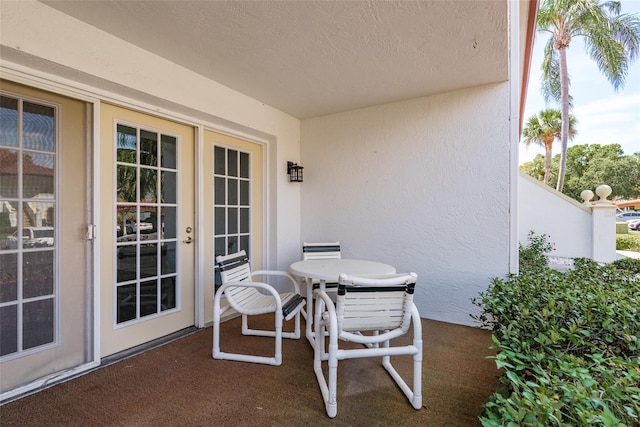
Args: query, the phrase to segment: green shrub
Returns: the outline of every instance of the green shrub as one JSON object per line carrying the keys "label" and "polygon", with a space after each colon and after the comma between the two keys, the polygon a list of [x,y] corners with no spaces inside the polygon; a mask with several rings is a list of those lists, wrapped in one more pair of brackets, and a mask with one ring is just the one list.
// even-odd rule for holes
{"label": "green shrub", "polygon": [[629,233],[629,229],[627,223],[625,222],[616,222],[616,234],[627,234]]}
{"label": "green shrub", "polygon": [[633,251],[640,252],[640,233],[634,232],[627,234],[616,234],[616,250],[628,250]]}
{"label": "green shrub", "polygon": [[528,234],[528,243],[526,246],[519,242],[519,258],[520,270],[538,270],[548,268],[548,263],[547,254],[555,250],[554,246],[548,239],[552,236],[543,234],[537,235],[532,229]]}
{"label": "green shrub", "polygon": [[573,269],[563,273],[547,268],[522,269],[520,274],[502,280],[494,277],[488,289],[475,302],[484,309],[478,319],[493,329],[493,348],[499,349],[495,359],[504,389],[492,395],[480,420],[484,426],[623,426],[640,425],[640,276],[629,274],[628,264],[633,268],[638,268],[635,262],[622,261],[602,266],[590,260],[576,258]]}
{"label": "green shrub", "polygon": [[4,239],[15,231],[16,228],[11,226],[10,218],[8,212],[0,212],[0,239]]}
{"label": "green shrub", "polygon": [[613,262],[612,265],[621,270],[625,270],[633,274],[640,274],[640,259],[628,258],[622,258],[624,259],[619,259]]}

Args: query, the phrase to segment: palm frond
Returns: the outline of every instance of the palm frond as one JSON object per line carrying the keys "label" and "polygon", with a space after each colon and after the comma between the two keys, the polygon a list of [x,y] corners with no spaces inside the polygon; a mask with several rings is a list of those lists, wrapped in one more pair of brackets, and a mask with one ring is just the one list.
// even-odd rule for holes
{"label": "palm frond", "polygon": [[552,36],[547,42],[545,46],[543,60],[541,66],[542,73],[541,78],[541,91],[546,103],[552,100],[558,102],[561,100],[561,91],[560,70],[558,54],[553,45],[554,41]]}

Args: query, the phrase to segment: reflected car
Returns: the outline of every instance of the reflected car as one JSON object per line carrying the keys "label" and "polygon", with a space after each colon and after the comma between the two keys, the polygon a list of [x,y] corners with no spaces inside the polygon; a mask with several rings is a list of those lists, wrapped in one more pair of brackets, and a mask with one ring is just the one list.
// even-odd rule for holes
{"label": "reflected car", "polygon": [[[54,227],[24,227],[23,229],[22,236],[23,248],[49,247],[54,245]],[[5,249],[17,249],[18,245],[18,230],[6,238],[5,245]]]}
{"label": "reflected car", "polygon": [[137,222],[133,220],[127,220],[126,223],[126,229],[128,234],[130,234],[134,233],[139,229],[141,233],[149,232],[153,231],[153,224],[149,222]]}

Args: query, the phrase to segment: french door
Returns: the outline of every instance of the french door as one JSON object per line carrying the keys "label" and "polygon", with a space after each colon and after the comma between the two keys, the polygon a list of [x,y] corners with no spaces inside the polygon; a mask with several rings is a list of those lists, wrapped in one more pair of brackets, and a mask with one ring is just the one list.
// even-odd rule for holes
{"label": "french door", "polygon": [[84,102],[6,81],[0,81],[0,364],[1,393],[38,381],[47,381],[93,360],[93,317],[92,242],[88,235],[88,227],[92,222],[92,199],[89,180],[93,172],[90,151],[92,142],[86,125],[92,118],[91,108]]}
{"label": "french door", "polygon": [[107,104],[101,104],[101,186],[102,224],[99,236],[101,240],[102,268],[100,292],[101,310],[101,356],[107,356],[194,325],[195,321],[195,175],[194,160],[195,132],[193,127]]}
{"label": "french door", "polygon": [[205,241],[203,245],[204,263],[204,288],[205,314],[204,318],[206,322],[212,321],[212,310],[213,292],[219,283],[219,275],[213,268],[215,256],[224,255],[242,250],[247,252],[255,269],[262,269],[263,257],[263,145],[205,129],[203,137],[203,222]]}

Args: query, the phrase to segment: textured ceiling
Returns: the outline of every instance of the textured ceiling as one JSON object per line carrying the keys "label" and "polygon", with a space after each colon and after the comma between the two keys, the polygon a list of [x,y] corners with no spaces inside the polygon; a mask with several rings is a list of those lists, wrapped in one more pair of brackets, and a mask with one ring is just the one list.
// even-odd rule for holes
{"label": "textured ceiling", "polygon": [[507,79],[507,0],[361,1],[324,1],[44,1],[47,5],[229,87],[301,119],[417,97]]}

